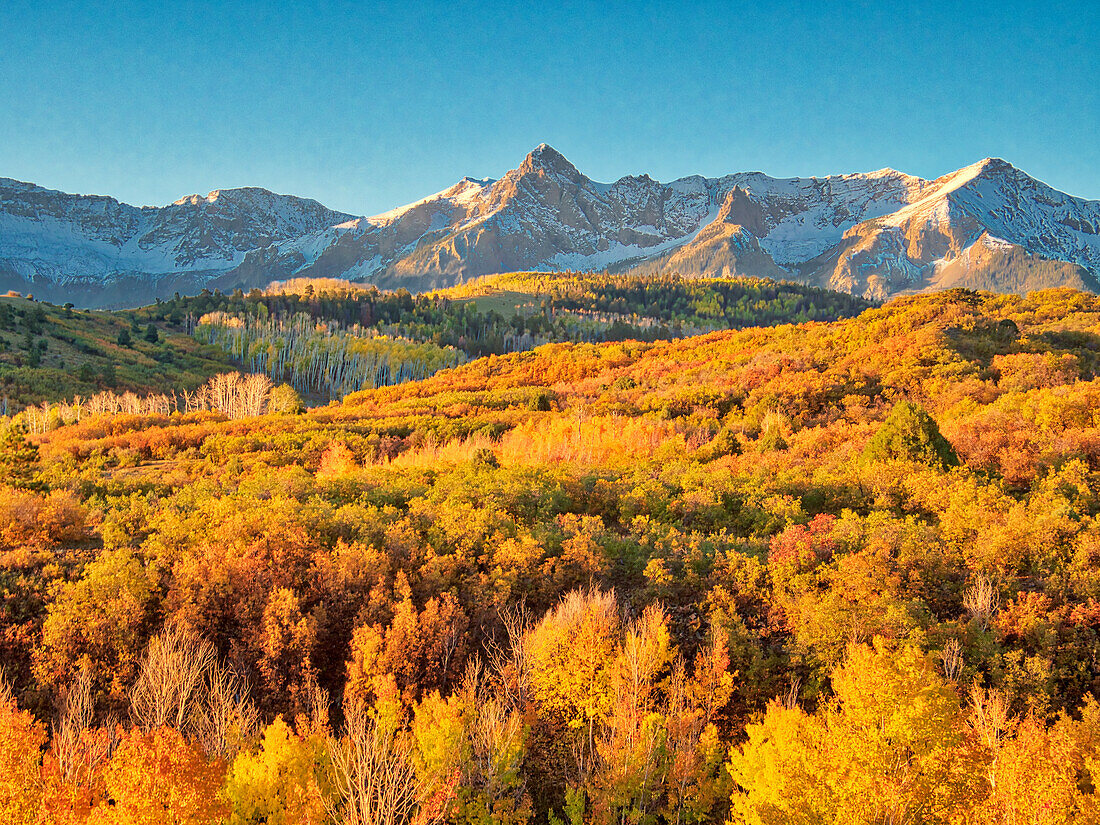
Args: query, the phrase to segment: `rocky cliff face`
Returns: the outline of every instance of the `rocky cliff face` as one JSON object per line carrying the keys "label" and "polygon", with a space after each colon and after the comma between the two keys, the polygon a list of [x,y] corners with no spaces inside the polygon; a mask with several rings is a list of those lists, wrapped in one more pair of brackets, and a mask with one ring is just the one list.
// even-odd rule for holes
{"label": "rocky cliff face", "polygon": [[1004,161],[989,159],[930,182],[892,170],[815,178],[776,179],[755,171],[711,179],[695,176],[662,184],[646,176],[629,176],[609,184],[592,181],[553,148],[542,144],[499,180],[465,178],[443,192],[376,217],[354,217],[330,211],[316,202],[249,188],[187,197],[167,207],[137,209],[107,198],[67,195],[0,178],[0,286],[93,305],[141,302],[180,289],[251,287],[290,277],[335,277],[419,290],[454,284],[483,274],[520,270],[604,269],[677,272],[691,276],[739,275],[797,279],[876,298],[962,283],[1005,292],[1063,283],[1092,289],[1100,272],[1100,202],[1077,199],[1047,187]]}
{"label": "rocky cliff face", "polygon": [[759,238],[766,233],[766,217],[761,205],[752,200],[747,191],[735,185],[726,196],[714,220],[704,226],[691,240],[667,253],[640,263],[631,262],[631,270],[646,274],[673,272],[686,277],[735,277],[745,275],[778,279],[790,277],[760,245]]}

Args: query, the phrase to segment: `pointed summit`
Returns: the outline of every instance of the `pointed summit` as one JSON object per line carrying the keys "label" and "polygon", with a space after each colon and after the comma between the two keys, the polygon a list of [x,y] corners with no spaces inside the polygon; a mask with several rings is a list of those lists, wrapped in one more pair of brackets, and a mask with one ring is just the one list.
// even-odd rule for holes
{"label": "pointed summit", "polygon": [[542,172],[546,174],[558,174],[574,180],[583,177],[573,164],[559,152],[546,143],[541,143],[527,155],[517,171],[524,174]]}
{"label": "pointed summit", "polygon": [[965,187],[975,181],[997,179],[1030,178],[1011,164],[1000,158],[988,157],[967,166],[942,176],[933,181],[933,189],[925,196],[925,201],[929,201]]}
{"label": "pointed summit", "polygon": [[712,225],[729,224],[742,226],[758,236],[766,233],[764,212],[760,205],[753,201],[746,190],[735,185],[727,194]]}
{"label": "pointed summit", "polygon": [[1100,203],[1065,195],[993,156],[931,181],[888,170],[810,178],[773,178],[761,173],[735,173],[718,178],[687,177],[664,184],[640,174],[608,183],[593,182],[550,145],[541,144],[498,180],[464,179],[444,191],[368,219],[331,211],[315,201],[248,187],[191,195],[167,207],[132,207],[106,197],[71,195],[0,177],[0,291],[30,292],[55,302],[78,301],[94,307],[148,302],[171,283],[195,293],[206,287],[241,288],[294,277],[344,278],[368,281],[381,288],[434,289],[492,273],[535,270],[677,271],[687,275],[749,275],[788,278],[878,298],[951,284],[1009,292],[1059,284],[1100,290]]}
{"label": "pointed summit", "polygon": [[997,173],[1002,173],[1011,170],[1015,170],[1015,167],[1010,163],[1000,158],[992,157],[988,157],[959,170],[954,174],[969,173],[976,175],[990,172]]}

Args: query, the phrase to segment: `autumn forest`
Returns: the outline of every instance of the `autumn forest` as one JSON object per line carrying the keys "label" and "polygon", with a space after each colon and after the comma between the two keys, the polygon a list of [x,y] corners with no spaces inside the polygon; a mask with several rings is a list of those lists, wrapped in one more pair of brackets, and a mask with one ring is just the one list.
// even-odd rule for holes
{"label": "autumn forest", "polygon": [[1063,288],[1014,297],[960,290],[870,302],[776,282],[524,273],[423,296],[311,283],[245,293],[178,296],[138,310],[94,313],[11,296],[0,300],[0,823],[218,825],[610,825],[927,823],[986,825],[1100,823],[1100,297]]}

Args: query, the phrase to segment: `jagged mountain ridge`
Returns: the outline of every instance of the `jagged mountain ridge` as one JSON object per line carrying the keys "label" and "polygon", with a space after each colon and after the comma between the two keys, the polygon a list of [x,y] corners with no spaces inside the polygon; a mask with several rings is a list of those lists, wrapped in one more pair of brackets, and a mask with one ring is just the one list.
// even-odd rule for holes
{"label": "jagged mountain ridge", "polygon": [[312,200],[276,194],[260,188],[217,189],[204,196],[190,195],[164,207],[135,207],[105,196],[73,195],[0,177],[0,288],[29,292],[50,300],[71,300],[94,306],[142,302],[177,290],[198,291],[212,279],[241,264],[249,251],[303,235],[352,218]]}
{"label": "jagged mountain ridge", "polygon": [[608,184],[593,181],[545,143],[530,153],[518,167],[497,180],[465,178],[445,191],[375,217],[355,217],[326,209],[318,203],[255,189],[236,189],[185,198],[163,209],[130,207],[108,198],[71,196],[0,178],[0,287],[49,293],[81,291],[85,303],[110,304],[113,285],[124,285],[127,295],[169,294],[178,285],[247,288],[290,277],[335,277],[419,290],[454,284],[484,274],[520,270],[603,269],[680,272],[686,275],[742,275],[791,278],[876,298],[955,285],[1013,292],[1061,284],[1096,290],[1100,264],[1100,202],[1078,199],[1052,189],[1002,160],[988,159],[932,181],[891,170],[815,178],[776,179],[755,171],[716,178],[693,176],[662,184],[647,176],[629,176]]}
{"label": "jagged mountain ridge", "polygon": [[[1096,291],[1100,266],[1100,202],[1073,198],[1036,180],[1001,159],[987,159],[933,181],[927,192],[896,212],[852,226],[835,248],[798,267],[802,276],[835,289],[881,298],[899,292],[960,285],[1014,292],[1054,285],[1066,285]],[[1060,262],[1059,275],[1052,277],[1048,262]],[[1006,257],[1016,258],[1016,266],[1006,267]]]}

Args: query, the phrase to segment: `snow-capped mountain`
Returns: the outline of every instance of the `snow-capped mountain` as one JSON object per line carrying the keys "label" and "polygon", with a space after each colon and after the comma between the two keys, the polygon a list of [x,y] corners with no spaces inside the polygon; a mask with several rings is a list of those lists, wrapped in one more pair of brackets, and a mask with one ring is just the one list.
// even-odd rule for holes
{"label": "snow-capped mountain", "polygon": [[832,288],[880,298],[904,290],[967,286],[1014,293],[1058,284],[1096,290],[1100,266],[1100,202],[1077,199],[1046,186],[1001,159],[987,159],[931,182],[907,205],[893,213],[852,226],[835,247],[798,267],[802,275]]}
{"label": "snow-capped mountain", "polygon": [[185,197],[166,207],[133,207],[108,197],[71,195],[0,177],[0,290],[14,289],[54,301],[69,301],[94,306],[142,303],[177,291],[198,291],[212,279],[240,265],[249,251],[301,236],[349,219],[348,215],[330,210],[313,200],[275,194],[260,188],[229,189]]}
{"label": "snow-capped mountain", "polygon": [[892,171],[814,179],[774,179],[760,173],[745,173],[711,179],[694,176],[663,184],[647,176],[628,176],[608,185],[590,180],[554,149],[542,144],[499,180],[466,179],[436,195],[376,217],[359,219],[252,255],[229,277],[255,284],[289,276],[346,277],[369,280],[382,286],[427,289],[501,271],[625,268],[655,259],[693,242],[706,226],[720,219],[726,198],[736,187],[746,195],[735,207],[753,218],[744,225],[776,264],[789,268],[827,250],[840,241],[845,230],[866,219],[886,215],[908,204],[926,182]]}
{"label": "snow-capped mountain", "polygon": [[482,274],[521,270],[602,269],[681,272],[686,275],[746,275],[796,279],[873,297],[960,285],[1010,292],[1061,284],[1096,290],[1100,269],[1100,202],[1080,200],[1056,191],[1000,160],[988,159],[930,182],[892,170],[814,178],[776,179],[755,171],[713,178],[693,176],[662,184],[645,175],[629,176],[609,184],[590,180],[553,148],[542,144],[499,180],[465,178],[447,190],[378,216],[357,218],[328,210],[318,203],[255,189],[236,189],[185,198],[165,208],[133,208],[108,198],[72,196],[0,178],[0,286],[93,305],[140,302],[180,289],[253,287],[290,277],[335,277],[419,290],[454,284]]}

